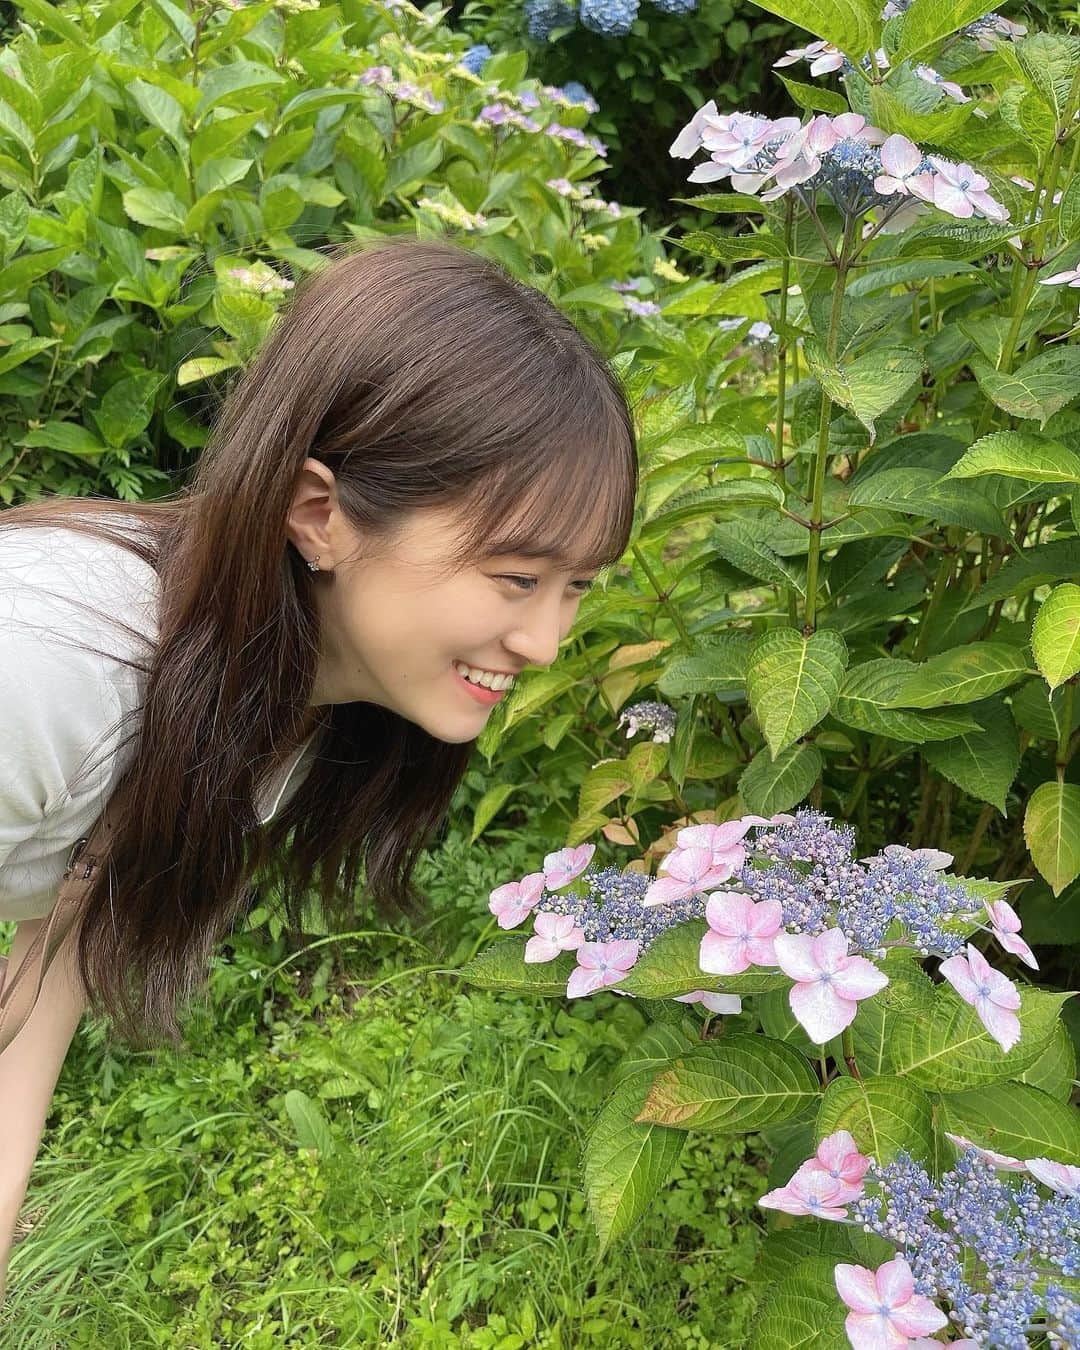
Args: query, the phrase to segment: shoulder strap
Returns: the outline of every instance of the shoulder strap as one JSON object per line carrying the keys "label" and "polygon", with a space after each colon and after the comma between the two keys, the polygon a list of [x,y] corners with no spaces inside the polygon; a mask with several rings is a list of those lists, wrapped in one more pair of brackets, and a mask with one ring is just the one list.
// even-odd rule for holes
{"label": "shoulder strap", "polygon": [[9,962],[0,994],[0,1056],[15,1037],[27,1020],[37,1000],[48,969],[64,940],[74,928],[93,878],[105,854],[114,823],[107,805],[90,833],[77,841],[72,849],[57,900],[45,924],[40,927],[18,968],[13,970]]}

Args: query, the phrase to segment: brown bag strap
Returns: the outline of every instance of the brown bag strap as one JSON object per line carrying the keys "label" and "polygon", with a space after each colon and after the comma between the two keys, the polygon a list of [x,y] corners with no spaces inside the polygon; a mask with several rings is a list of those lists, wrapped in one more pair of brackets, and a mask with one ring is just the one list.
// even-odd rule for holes
{"label": "brown bag strap", "polygon": [[27,1020],[38,998],[49,967],[65,939],[74,928],[95,873],[106,853],[113,823],[107,806],[89,834],[79,839],[72,848],[57,899],[46,923],[40,927],[17,969],[12,969],[10,961],[0,994],[0,1056],[14,1039]]}

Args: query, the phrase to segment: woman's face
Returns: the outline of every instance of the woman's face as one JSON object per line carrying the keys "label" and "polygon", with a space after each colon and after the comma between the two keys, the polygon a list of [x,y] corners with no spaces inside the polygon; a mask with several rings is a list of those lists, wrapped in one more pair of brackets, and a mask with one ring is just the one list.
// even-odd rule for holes
{"label": "woman's face", "polygon": [[[431,507],[413,513],[386,556],[348,561],[363,541],[335,508],[327,518],[324,488],[322,514],[299,503],[291,514],[288,535],[306,560],[319,554],[319,568],[335,568],[332,583],[313,587],[320,613],[322,651],[311,706],[364,700],[391,709],[445,742],[461,743],[479,736],[496,702],[485,689],[478,699],[453,666],[460,661],[477,669],[517,673],[524,668],[550,666],[568,634],[595,569],[575,573],[548,560],[509,556],[492,558],[452,575],[446,574],[449,552],[456,540],[455,513]],[[333,477],[326,467],[309,459],[308,463]]]}

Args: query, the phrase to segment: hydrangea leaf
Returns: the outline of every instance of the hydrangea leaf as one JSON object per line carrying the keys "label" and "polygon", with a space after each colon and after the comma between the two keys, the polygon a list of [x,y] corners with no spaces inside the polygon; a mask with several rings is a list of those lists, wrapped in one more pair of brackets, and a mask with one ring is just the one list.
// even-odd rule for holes
{"label": "hydrangea leaf", "polygon": [[900,346],[879,347],[840,366],[831,362],[822,343],[814,339],[805,339],[804,346],[808,366],[829,399],[855,416],[869,432],[870,443],[874,444],[876,437],[875,420],[889,409],[920,379],[924,366],[923,357],[913,349]]}
{"label": "hydrangea leaf", "polygon": [[1080,483],[1080,455],[1054,440],[1026,431],[1003,430],[989,433],[977,440],[944,475],[944,479],[965,479],[993,475],[1022,479],[1029,483]]}
{"label": "hydrangea leaf", "polygon": [[1080,874],[1080,785],[1055,781],[1040,784],[1031,795],[1027,804],[1024,821],[1024,837],[1035,866],[1049,884],[1055,896]]}
{"label": "hydrangea leaf", "polygon": [[1080,1157],[1080,1112],[1035,1087],[1023,1083],[1009,1082],[970,1091],[945,1093],[939,1098],[942,1128],[972,1139],[974,1143],[1017,1158],[1046,1157],[1053,1161],[1075,1164]]}
{"label": "hydrangea leaf", "polygon": [[1006,817],[1006,795],[1018,772],[1021,758],[1017,728],[1010,712],[999,700],[978,707],[978,715],[982,724],[981,729],[963,732],[956,738],[924,745],[923,755],[928,764],[971,796],[994,805],[1002,815]]}
{"label": "hydrangea leaf", "polygon": [[554,961],[546,963],[525,963],[524,958],[525,943],[522,936],[497,942],[480,953],[464,965],[459,972],[466,981],[480,988],[552,996],[565,996],[567,981],[576,964],[576,959],[572,952],[561,953]]}
{"label": "hydrangea leaf", "polygon": [[884,656],[847,669],[831,715],[841,722],[858,730],[914,744],[951,739],[964,733],[978,730],[980,725],[971,711],[898,709],[889,706],[911,674],[918,669],[917,663]]}
{"label": "hydrangea leaf", "polygon": [[738,789],[750,812],[767,816],[790,809],[805,800],[821,773],[823,762],[821,754],[814,746],[804,743],[788,747],[773,759],[765,750],[759,751],[740,776]]}
{"label": "hydrangea leaf", "polygon": [[897,1077],[876,1077],[860,1080],[842,1075],[834,1079],[827,1088],[818,1111],[815,1126],[815,1143],[837,1130],[849,1130],[860,1151],[870,1155],[882,1163],[888,1162],[901,1150],[906,1150],[915,1159],[927,1159],[933,1151],[933,1126],[931,1102],[926,1093],[909,1079]]}
{"label": "hydrangea leaf", "polygon": [[793,1117],[812,1107],[820,1096],[819,1080],[805,1057],[786,1044],[760,1035],[732,1034],[689,1050],[656,1075],[637,1120],[687,1128],[717,1127],[729,1131],[749,1131]]}
{"label": "hydrangea leaf", "polygon": [[1080,397],[1080,347],[1058,346],[1044,351],[1012,373],[1001,372],[983,358],[974,355],[968,362],[983,392],[997,407],[1020,418],[1038,420],[1042,429],[1052,415]]}
{"label": "hydrangea leaf", "polygon": [[1033,623],[1031,640],[1032,650],[1037,664],[1051,690],[1062,684],[1080,671],[1080,587],[1074,583],[1065,583],[1054,588],[1041,605]]}
{"label": "hydrangea leaf", "polygon": [[835,1256],[815,1255],[806,1258],[788,1275],[773,1285],[755,1318],[750,1350],[833,1350],[848,1343],[844,1325],[848,1311],[836,1292],[833,1274]]}
{"label": "hydrangea leaf", "polygon": [[774,759],[819,722],[836,702],[848,658],[848,650],[844,639],[835,631],[819,630],[806,639],[795,629],[786,627],[769,630],[755,641],[750,653],[747,674],[747,691],[751,706]]}
{"label": "hydrangea leaf", "polygon": [[1018,1075],[1018,1080],[1045,1092],[1056,1100],[1067,1103],[1070,1099],[1077,1070],[1076,1050],[1065,1022],[1061,1021],[1057,1026],[1047,1046],[1036,1061]]}
{"label": "hydrangea leaf", "polygon": [[871,0],[817,0],[811,11],[798,0],[765,0],[761,8],[803,29],[808,28],[816,36],[857,59],[867,52],[875,51],[880,45],[881,26],[880,7]]}
{"label": "hydrangea leaf", "polygon": [[973,1007],[959,998],[952,988],[944,984],[935,987],[932,1007],[892,1017],[889,1025],[892,1070],[924,1088],[940,1091],[961,1091],[1013,1077],[1039,1058],[1055,1030],[1063,1004],[1072,994],[1056,993],[1030,986],[1020,987],[1021,1006],[1018,1012],[1022,1033],[1016,1045],[1006,1054],[986,1030]]}
{"label": "hydrangea leaf", "polygon": [[903,16],[899,47],[893,60],[897,65],[902,60],[918,57],[923,58],[945,38],[986,13],[984,0],[953,0],[943,5],[940,0],[914,0]]}
{"label": "hydrangea leaf", "polygon": [[779,971],[752,968],[738,975],[720,976],[704,973],[699,966],[700,941],[709,928],[703,920],[676,924],[659,935],[619,984],[618,989],[646,998],[670,998],[700,990],[738,994],[752,994],[788,985],[792,982]]}
{"label": "hydrangea leaf", "polygon": [[932,709],[975,702],[1006,688],[1032,673],[1025,650],[1005,642],[986,641],[973,643],[937,655],[922,663],[906,680],[890,702],[890,706]]}

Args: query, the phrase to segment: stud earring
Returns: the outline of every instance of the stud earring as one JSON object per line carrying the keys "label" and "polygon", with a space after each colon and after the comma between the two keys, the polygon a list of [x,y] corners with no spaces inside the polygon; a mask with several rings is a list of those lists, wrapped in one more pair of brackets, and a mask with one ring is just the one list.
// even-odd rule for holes
{"label": "stud earring", "polygon": [[308,561],[307,566],[313,571],[317,572],[320,570],[318,560],[321,555],[316,555],[314,559]]}

